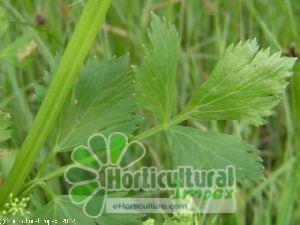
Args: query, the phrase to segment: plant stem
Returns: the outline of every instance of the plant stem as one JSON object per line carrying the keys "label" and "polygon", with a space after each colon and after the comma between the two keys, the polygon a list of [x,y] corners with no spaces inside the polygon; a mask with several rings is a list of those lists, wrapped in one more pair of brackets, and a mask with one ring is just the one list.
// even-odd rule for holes
{"label": "plant stem", "polygon": [[160,132],[168,129],[168,128],[178,124],[187,119],[188,119],[189,115],[190,114],[180,114],[178,115],[168,122],[164,124],[161,124],[150,129],[141,134],[138,135],[133,139],[138,140],[142,140],[152,136]]}
{"label": "plant stem", "polygon": [[59,151],[59,149],[58,151],[55,147],[50,153],[50,154],[46,156],[46,157],[42,163],[36,175],[37,178],[39,178],[47,167],[48,164],[53,161]]}
{"label": "plant stem", "polygon": [[36,178],[28,182],[25,186],[21,192],[21,197],[23,197],[29,194],[31,190],[35,188],[39,183],[45,182],[52,179],[62,176],[65,172],[66,169],[70,166],[76,164],[70,164],[63,167],[61,167],[55,170],[50,172],[45,175],[40,177],[36,177]]}
{"label": "plant stem", "polygon": [[159,132],[160,132],[166,129],[166,127],[162,125],[157,125],[159,126],[156,126],[146,131],[145,132],[138,135],[134,137],[134,140],[142,140],[152,136]]}
{"label": "plant stem", "polygon": [[86,4],[78,24],[64,54],[61,62],[46,95],[34,122],[19,152],[7,179],[0,191],[0,206],[2,206],[7,200],[10,194],[17,195],[29,173],[36,159],[41,148],[45,142],[62,108],[65,101],[71,90],[73,84],[80,70],[82,64],[94,40],[100,25],[104,18],[108,10],[112,0],[89,0]]}

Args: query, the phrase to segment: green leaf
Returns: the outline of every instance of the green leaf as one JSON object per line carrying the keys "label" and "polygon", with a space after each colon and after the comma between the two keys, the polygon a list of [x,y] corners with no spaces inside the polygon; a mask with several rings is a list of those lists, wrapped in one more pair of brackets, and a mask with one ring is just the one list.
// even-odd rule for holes
{"label": "green leaf", "polygon": [[11,126],[11,119],[9,114],[7,113],[0,112],[0,142],[6,141],[7,140],[12,136],[12,132],[10,128]]}
{"label": "green leaf", "polygon": [[264,178],[261,162],[261,158],[258,156],[258,152],[255,147],[245,142],[236,136],[210,132],[204,132],[195,128],[180,126],[175,126],[169,130],[170,141],[171,139],[173,161],[174,167],[183,166],[192,166],[196,169],[223,169],[230,165],[235,166],[236,172],[237,180],[242,182],[247,179],[260,180]]}
{"label": "green leaf", "polygon": [[173,103],[175,91],[176,77],[177,64],[180,51],[180,42],[178,34],[175,27],[162,20],[157,15],[152,15],[151,29],[148,33],[151,45],[146,47],[145,48],[145,55],[141,66],[135,68],[136,87],[137,93],[136,98],[138,103],[141,107],[154,113],[158,117],[161,122],[169,121],[172,115]]}
{"label": "green leaf", "polygon": [[139,117],[134,114],[136,110],[133,94],[134,89],[132,76],[128,73],[129,67],[129,56],[125,56],[111,60],[106,60],[100,63],[97,59],[89,60],[81,72],[77,83],[75,86],[73,95],[62,111],[57,130],[58,136],[57,149],[67,149],[85,142],[93,133],[100,132],[104,134],[109,134],[115,131],[128,133],[132,132],[139,121]]}
{"label": "green leaf", "polygon": [[95,222],[90,218],[85,215],[80,207],[77,206],[72,203],[67,196],[55,196],[54,199],[43,207],[38,210],[34,213],[33,218],[37,218],[51,220],[49,221],[55,220],[59,220],[58,224],[63,224],[63,220],[66,219],[75,219],[75,224],[95,225]]}
{"label": "green leaf", "polygon": [[260,125],[266,122],[262,119],[272,114],[272,109],[278,104],[287,84],[286,79],[292,74],[291,70],[295,62],[295,58],[282,57],[280,52],[271,55],[269,49],[260,51],[255,39],[251,41],[241,42],[238,45],[229,47],[213,72],[212,76],[198,89],[179,117],[186,119],[190,117],[196,118],[202,120],[241,120],[256,125]]}

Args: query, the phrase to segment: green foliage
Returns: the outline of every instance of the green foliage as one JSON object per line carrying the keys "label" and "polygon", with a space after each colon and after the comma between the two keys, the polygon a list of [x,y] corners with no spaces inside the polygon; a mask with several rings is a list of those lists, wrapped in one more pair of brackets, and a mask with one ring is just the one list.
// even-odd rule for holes
{"label": "green foliage", "polygon": [[255,40],[242,42],[235,46],[231,46],[227,49],[210,77],[195,93],[183,111],[182,116],[188,118],[192,117],[202,120],[242,120],[255,125],[260,125],[266,122],[262,117],[266,117],[272,115],[272,109],[278,104],[287,85],[286,79],[292,74],[291,70],[295,62],[295,58],[282,57],[280,51],[270,56],[270,49],[260,50]]}
{"label": "green foliage", "polygon": [[195,128],[180,126],[170,128],[169,133],[172,146],[172,156],[175,167],[188,165],[192,166],[196,169],[205,169],[209,170],[214,169],[223,169],[231,165],[235,166],[236,170],[236,177],[238,181],[244,182],[248,180],[260,180],[264,178],[262,171],[263,169],[261,165],[261,158],[257,155],[257,151],[254,146],[248,144],[236,136],[211,132],[205,132]]}
{"label": "green foliage", "polygon": [[[109,134],[115,131],[124,132],[130,134],[141,119],[134,113],[137,111],[133,95],[134,93],[133,80],[132,76],[129,72],[129,55],[109,60],[105,60],[101,62],[95,58],[88,60],[82,70],[76,83],[72,94],[65,104],[62,111],[53,134],[55,138],[55,148],[58,150],[69,150],[73,147],[86,141],[88,137],[97,132]],[[42,101],[45,95],[47,88],[51,81],[52,75],[56,70],[60,60],[58,55],[50,65],[50,71],[46,71],[43,79],[45,84],[34,83],[34,89],[38,100]]]}
{"label": "green foliage", "polygon": [[[175,102],[185,103],[185,97],[175,100],[176,93],[177,63],[180,53],[180,39],[175,27],[156,16],[152,16],[151,29],[148,33],[150,44],[144,47],[145,53],[142,64],[134,68],[134,79],[129,70],[129,58],[126,56],[116,59],[100,62],[96,59],[89,60],[79,74],[79,67],[91,44],[94,34],[100,29],[96,22],[101,17],[99,7],[90,6],[86,13],[86,19],[82,23],[58,71],[57,69],[59,60],[51,65],[50,72],[44,76],[45,86],[35,84],[34,89],[39,100],[43,101],[54,74],[57,73],[55,85],[48,90],[50,94],[40,115],[36,124],[31,131],[20,153],[5,187],[0,195],[0,203],[4,204],[5,198],[11,192],[18,193],[33,164],[39,160],[37,153],[42,147],[51,130],[55,150],[66,150],[86,141],[89,136],[97,131],[107,134],[117,131],[132,133],[140,120],[136,115],[135,100],[140,107],[153,113],[159,122],[158,126],[139,134],[136,138],[142,140],[163,131],[167,132],[174,167],[181,165],[190,166],[200,169],[217,169],[232,165],[236,166],[238,180],[242,182],[249,180],[260,180],[264,178],[262,171],[261,160],[255,147],[235,136],[205,131],[189,126],[196,119],[201,121],[222,120],[240,120],[255,125],[265,124],[264,117],[270,116],[281,98],[287,84],[295,59],[283,57],[279,53],[271,54],[269,50],[260,50],[255,40],[242,42],[227,49],[213,72],[205,83],[196,90],[179,115],[174,115],[175,108],[181,109]],[[79,224],[138,224],[140,220],[139,216],[125,215],[104,215],[95,221],[88,218],[75,206],[59,193],[51,202],[36,212],[36,217],[53,218],[76,217]],[[0,53],[0,60],[13,66],[19,63],[18,52],[26,47],[36,34],[24,32],[24,34]],[[0,141],[6,141],[11,135],[9,119],[0,115]],[[195,27],[182,23],[181,31],[185,33],[184,40],[192,40],[189,35]],[[0,37],[8,26],[3,12],[0,8]],[[61,160],[52,164],[51,168],[58,168],[63,172],[66,154],[61,154]],[[193,48],[198,48],[197,44],[190,49],[186,44],[184,58],[194,58]],[[46,180],[62,174],[54,170],[42,177]],[[32,195],[38,200],[45,200],[44,192],[33,192]],[[40,176],[32,173],[32,183],[39,182]],[[48,165],[55,156],[54,152],[42,165]],[[170,218],[165,220],[165,224],[179,224]],[[163,142],[164,135],[160,135],[156,142]],[[191,61],[183,61],[184,67],[190,69],[190,65],[184,64]],[[187,74],[180,71],[180,75],[186,79]],[[160,154],[156,150],[165,150],[155,148],[153,155]],[[198,61],[192,61],[193,66],[198,67]],[[128,41],[133,35],[128,30]],[[107,29],[117,31],[108,24]],[[179,4],[189,8],[190,4]],[[134,100],[133,96],[135,88],[137,92]],[[184,127],[179,124],[187,120]],[[211,5],[217,8],[221,3]],[[224,46],[227,41],[224,34]],[[127,19],[120,14],[126,23]],[[155,142],[151,139],[149,145]],[[93,30],[85,29],[90,26]],[[71,96],[68,92],[73,89]],[[160,3],[156,7],[161,8]],[[195,73],[193,77],[199,76]]]}
{"label": "green foliage", "polygon": [[[174,95],[176,64],[178,53],[179,38],[175,30],[165,22],[154,16],[152,23],[152,35],[156,34],[158,38],[150,38],[152,45],[158,47],[146,51],[144,62],[136,71],[137,86],[139,91],[138,99],[141,106],[151,111],[160,117],[162,123],[158,129],[154,128],[148,132],[150,136],[163,129],[170,133],[171,148],[174,166],[183,165],[191,165],[197,168],[210,169],[223,168],[229,165],[236,166],[237,177],[240,182],[248,179],[259,180],[264,177],[260,159],[254,147],[233,136],[201,131],[195,128],[183,127],[172,127],[187,119],[214,120],[242,120],[259,126],[265,122],[262,117],[270,116],[273,109],[278,103],[287,85],[286,79],[292,74],[291,70],[295,62],[294,58],[282,57],[280,53],[270,54],[270,50],[259,50],[256,40],[241,42],[235,46],[230,46],[225,52],[209,79],[197,90],[179,115],[169,121],[171,114],[161,109],[165,107],[171,110],[174,106],[171,100]],[[162,55],[154,54],[159,51]],[[148,136],[142,134],[143,138]],[[171,64],[173,69],[169,69]]]}
{"label": "green foliage", "polygon": [[153,14],[151,24],[151,29],[148,33],[151,45],[145,47],[145,56],[141,66],[135,67],[135,72],[137,95],[137,102],[141,107],[151,111],[159,118],[160,122],[168,122],[172,115],[172,110],[174,106],[174,99],[177,65],[180,51],[180,45],[179,36],[174,26],[169,24],[161,19],[157,16]]}
{"label": "green foliage", "polygon": [[131,133],[139,120],[134,114],[136,110],[133,94],[133,87],[132,76],[128,73],[129,65],[129,56],[125,56],[111,60],[107,60],[100,62],[96,59],[89,60],[80,73],[77,84],[75,85],[72,97],[66,103],[61,114],[56,131],[58,135],[56,148],[61,149],[68,149],[86,141],[88,137],[97,132],[109,134],[115,131]]}

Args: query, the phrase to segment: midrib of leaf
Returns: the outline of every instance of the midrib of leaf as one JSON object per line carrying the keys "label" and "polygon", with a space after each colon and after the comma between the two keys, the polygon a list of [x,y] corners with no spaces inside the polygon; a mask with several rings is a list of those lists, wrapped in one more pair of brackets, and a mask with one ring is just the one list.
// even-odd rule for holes
{"label": "midrib of leaf", "polygon": [[[165,110],[161,101],[159,100],[161,99],[157,99],[157,101],[160,107],[160,111],[161,115],[164,115],[164,110]],[[153,74],[156,80],[158,76],[161,76],[159,75],[152,70],[154,69],[151,69],[152,76]],[[167,118],[163,118],[166,120],[167,120]]]}
{"label": "midrib of leaf", "polygon": [[[164,122],[167,123],[171,119],[172,115],[172,106],[171,108],[172,102],[172,97],[170,93],[173,93],[172,88],[173,83],[172,80],[173,77],[169,74],[173,74],[172,73],[169,69],[167,72],[168,73],[167,76],[168,80],[166,88],[166,93],[169,93],[167,100],[167,105],[166,109],[167,109],[166,113],[166,117]],[[164,51],[164,57],[167,58],[168,58],[167,55],[166,51]],[[168,60],[168,65],[170,65],[170,61]],[[169,68],[170,68],[170,66],[166,67]],[[160,34],[161,36],[163,35],[161,34]]]}
{"label": "midrib of leaf", "polygon": [[[72,216],[72,214],[71,216],[65,208],[63,204],[61,204],[59,197],[58,200],[55,199],[55,211],[57,211],[57,206],[58,204],[60,208],[64,211],[65,215],[67,215],[70,219]],[[62,201],[64,200],[62,199],[61,199]],[[57,205],[56,202],[56,200],[57,201]]]}
{"label": "midrib of leaf", "polygon": [[[251,82],[247,85],[241,87],[241,88],[234,91],[225,95],[220,98],[218,98],[214,101],[212,101],[206,104],[200,106],[199,108],[209,106],[209,105],[214,103],[218,101],[223,99],[224,98],[228,97],[238,92],[240,92],[247,88],[253,84],[258,82],[262,79],[266,79],[267,78],[275,72],[281,68],[274,70],[269,73],[265,76],[259,77],[251,83]],[[216,89],[223,83],[224,79],[224,77],[217,85],[208,92],[207,93],[202,99],[202,102],[208,95],[209,97],[210,92]],[[254,75],[256,71],[254,71],[253,73]],[[249,74],[250,77],[253,74]]]}
{"label": "midrib of leaf", "polygon": [[58,116],[69,93],[80,69],[82,63],[88,52],[91,45],[94,40],[99,27],[105,16],[111,3],[111,0],[89,0],[85,6],[81,17],[67,48],[60,65],[47,92],[46,96],[29,133],[25,140],[21,149],[18,154],[14,164],[4,185],[0,191],[0,206],[2,206],[7,200],[10,193],[15,195],[19,192],[33,165],[41,148],[45,142]]}
{"label": "midrib of leaf", "polygon": [[[255,80],[246,85],[227,94],[214,100],[207,103],[198,107],[194,107],[193,109],[178,115],[178,116],[177,120],[175,117],[175,121],[180,121],[181,122],[187,119],[188,119],[189,116],[195,112],[199,111],[200,109],[208,106],[230,96],[242,91],[252,85],[258,82],[263,79],[266,79],[278,70],[282,69],[280,68],[277,69],[270,72],[265,76],[259,77]],[[224,79],[224,77],[219,83],[218,85],[211,89],[210,90],[202,99],[206,99],[204,98],[207,97],[212,90],[214,90],[219,87],[222,83]],[[205,113],[207,113],[206,110]],[[232,107],[231,109],[233,109]],[[213,110],[212,112],[214,112]],[[179,122],[175,122],[177,123]]]}

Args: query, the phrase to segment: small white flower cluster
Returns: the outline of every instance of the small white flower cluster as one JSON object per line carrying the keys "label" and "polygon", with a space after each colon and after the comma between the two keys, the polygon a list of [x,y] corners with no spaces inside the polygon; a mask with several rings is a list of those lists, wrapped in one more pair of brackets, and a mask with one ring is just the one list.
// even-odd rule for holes
{"label": "small white flower cluster", "polygon": [[143,225],[154,225],[155,224],[155,220],[152,218],[151,218],[147,219],[147,220],[143,222]]}
{"label": "small white flower cluster", "polygon": [[[187,209],[183,210],[178,211],[180,212],[175,212],[174,211],[172,220],[174,225],[192,225],[196,224],[197,219],[196,218],[194,212],[193,214],[194,203],[193,198],[189,196],[188,197],[188,205]],[[149,218],[149,219],[143,222],[143,225],[153,225],[155,224],[155,220],[153,218]],[[164,222],[163,225],[166,225],[167,223],[168,222]]]}
{"label": "small white flower cluster", "polygon": [[173,213],[174,217],[179,225],[193,225],[194,223],[194,215],[193,211],[194,203],[193,198],[191,196],[187,196],[188,204],[188,205],[187,209],[181,210],[178,212]]}
{"label": "small white flower cluster", "polygon": [[194,214],[192,213],[184,213],[180,214],[179,216],[179,213],[176,217],[174,216],[176,218],[175,220],[175,224],[182,225],[194,225]]}
{"label": "small white flower cluster", "polygon": [[25,198],[24,197],[20,200],[19,198],[14,198],[13,200],[13,194],[10,194],[10,202],[5,204],[5,210],[2,210],[0,214],[0,215],[5,216],[5,217],[18,215],[19,216],[24,216],[30,214],[30,212],[26,209],[29,201],[30,201],[30,199],[29,197]]}

